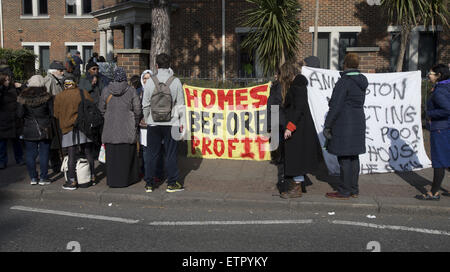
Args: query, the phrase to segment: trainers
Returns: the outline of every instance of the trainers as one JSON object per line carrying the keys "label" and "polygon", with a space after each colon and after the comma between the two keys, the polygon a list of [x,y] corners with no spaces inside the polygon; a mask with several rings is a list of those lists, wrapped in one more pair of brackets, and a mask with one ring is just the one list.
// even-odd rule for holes
{"label": "trainers", "polygon": [[50,185],[51,183],[52,182],[48,179],[44,179],[46,180],[41,179],[39,182],[39,185],[43,186],[46,185]]}
{"label": "trainers", "polygon": [[38,183],[39,182],[35,179],[32,179],[30,183],[32,185],[37,185]]}
{"label": "trainers", "polygon": [[153,191],[153,187],[150,185],[146,185],[145,188],[146,193],[151,193]]}
{"label": "trainers", "polygon": [[74,181],[67,181],[62,187],[63,189],[68,190],[76,190],[77,188],[77,183]]}
{"label": "trainers", "polygon": [[173,185],[168,185],[167,190],[166,188],[166,192],[172,193],[170,192],[176,192],[183,191],[184,189],[184,187],[178,182],[177,182]]}

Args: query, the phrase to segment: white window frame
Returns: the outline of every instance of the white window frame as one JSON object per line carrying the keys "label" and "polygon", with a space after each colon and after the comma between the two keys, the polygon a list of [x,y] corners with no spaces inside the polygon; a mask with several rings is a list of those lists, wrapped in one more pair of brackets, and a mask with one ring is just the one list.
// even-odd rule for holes
{"label": "white window frame", "polygon": [[[327,26],[323,27],[318,27],[318,32],[330,33],[329,46],[330,50],[329,51],[329,66],[331,70],[339,70],[339,54],[332,54],[332,52],[339,52],[339,43],[340,33],[347,33],[352,32],[359,33],[363,30],[361,26]],[[308,28],[310,33],[314,33],[314,26]]]}
{"label": "white window frame", "polygon": [[35,70],[39,70],[40,63],[39,62],[40,56],[40,52],[39,48],[42,46],[48,46],[51,50],[51,42],[22,42],[22,47],[27,46],[33,46],[33,48],[34,54],[38,56],[36,59],[35,64]]}
{"label": "white window frame", "polygon": [[[430,25],[427,30],[423,25],[421,25],[412,29],[412,31],[410,35],[409,50],[409,61],[408,70],[410,71],[414,71],[418,70],[419,53],[418,50],[419,46],[420,32],[425,32],[434,30],[433,29]],[[399,26],[388,26],[387,32],[388,31],[389,33],[396,32],[401,32],[401,27]],[[443,32],[443,28],[442,25],[438,25],[435,27],[435,31]]]}
{"label": "white window frame", "polygon": [[[84,57],[84,53],[83,46],[93,46],[91,47],[95,48],[95,42],[65,42],[64,44],[66,49],[69,46],[76,46],[78,51],[80,52],[81,58],[83,61]],[[85,62],[82,66],[82,70],[84,71],[84,68],[86,64]]]}
{"label": "white window frame", "polygon": [[[90,19],[95,18],[91,15],[83,14],[82,0],[76,0],[76,14],[74,15],[64,15],[64,18],[67,19]],[[92,6],[92,2],[91,0],[91,4]]]}
{"label": "white window frame", "polygon": [[[32,0],[32,8],[33,12],[32,15],[23,15],[21,10],[20,20],[21,19],[27,20],[31,19],[33,20],[40,19],[50,19],[50,18],[49,14],[45,15],[39,15],[39,0]],[[22,8],[23,10],[23,1],[21,1]],[[47,1],[47,5],[49,4]],[[48,7],[47,8],[48,10]]]}

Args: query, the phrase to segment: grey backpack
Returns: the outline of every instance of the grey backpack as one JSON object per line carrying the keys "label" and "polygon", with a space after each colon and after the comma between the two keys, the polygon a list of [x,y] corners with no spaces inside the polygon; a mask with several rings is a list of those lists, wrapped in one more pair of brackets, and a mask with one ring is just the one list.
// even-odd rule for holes
{"label": "grey backpack", "polygon": [[151,97],[150,101],[151,113],[153,121],[158,122],[168,122],[171,120],[172,104],[173,99],[172,98],[171,91],[169,87],[175,78],[176,77],[172,76],[164,83],[159,81],[156,76],[151,76],[152,79],[155,85],[155,89]]}

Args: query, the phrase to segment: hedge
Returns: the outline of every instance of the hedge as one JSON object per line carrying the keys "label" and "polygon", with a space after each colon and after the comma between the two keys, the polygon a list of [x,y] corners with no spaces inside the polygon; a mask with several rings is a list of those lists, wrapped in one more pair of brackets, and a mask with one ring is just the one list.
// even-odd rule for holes
{"label": "hedge", "polygon": [[4,49],[0,48],[0,59],[6,60],[12,71],[16,81],[23,81],[30,77],[34,74],[35,70],[35,62],[36,56],[33,51],[24,49],[15,50],[11,49]]}

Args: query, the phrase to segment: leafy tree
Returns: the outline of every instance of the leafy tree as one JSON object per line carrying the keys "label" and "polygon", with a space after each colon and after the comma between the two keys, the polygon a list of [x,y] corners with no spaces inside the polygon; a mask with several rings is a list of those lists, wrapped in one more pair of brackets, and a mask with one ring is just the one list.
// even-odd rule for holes
{"label": "leafy tree", "polygon": [[389,18],[393,24],[400,26],[401,43],[400,44],[400,52],[398,56],[396,70],[398,72],[402,71],[404,55],[405,55],[407,45],[409,44],[410,36],[411,32],[416,26],[423,25],[426,27],[431,26],[434,32],[436,25],[440,23],[444,25],[449,26],[447,19],[449,15],[448,6],[449,5],[448,0],[382,0],[381,5],[387,13]]}
{"label": "leafy tree", "polygon": [[264,75],[268,75],[274,71],[288,59],[295,57],[298,47],[301,42],[299,36],[300,26],[298,17],[301,7],[298,0],[245,0],[248,2],[254,4],[254,7],[244,11],[241,20],[244,27],[248,27],[252,30],[242,43],[242,47],[250,52],[256,52],[260,60],[263,67]]}

